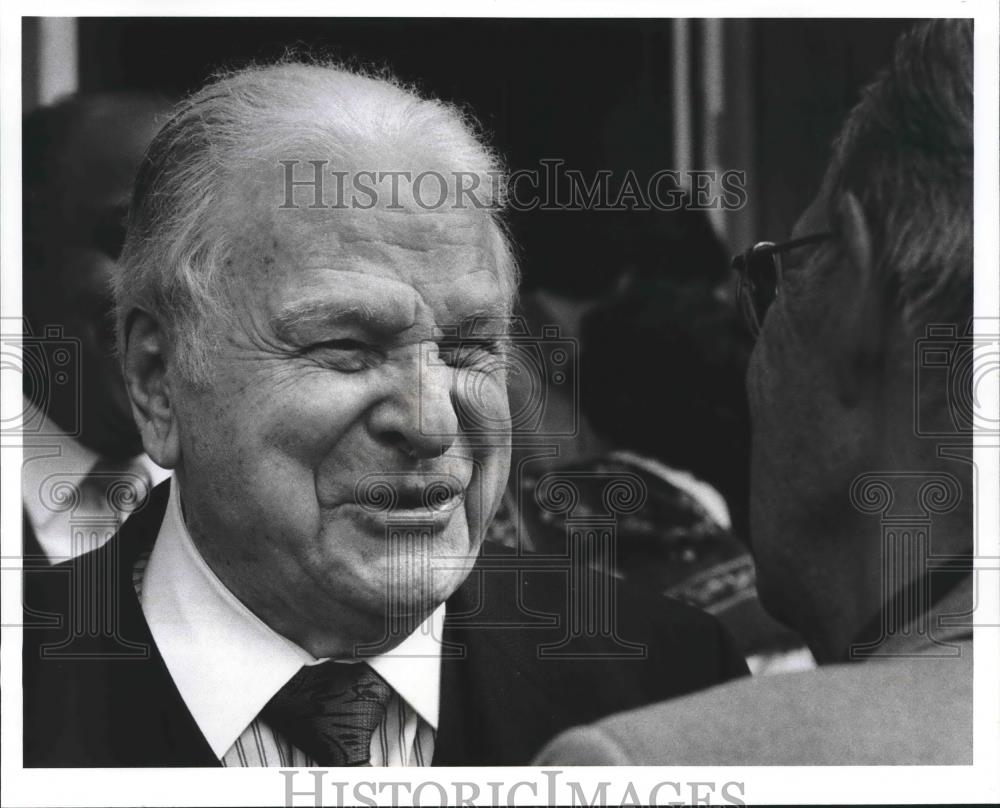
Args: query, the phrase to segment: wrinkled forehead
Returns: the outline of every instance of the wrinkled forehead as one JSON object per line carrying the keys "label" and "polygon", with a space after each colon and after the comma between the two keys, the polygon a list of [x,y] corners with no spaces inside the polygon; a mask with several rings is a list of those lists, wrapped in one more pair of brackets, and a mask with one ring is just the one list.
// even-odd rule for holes
{"label": "wrinkled forehead", "polygon": [[[363,183],[364,177],[355,170],[338,184],[329,178],[319,191],[310,186],[290,196],[282,171],[264,166],[261,171],[236,179],[222,215],[252,243],[269,242],[274,249],[290,250],[303,257],[322,255],[332,258],[337,251],[353,253],[354,261],[381,252],[473,255],[480,266],[501,271],[497,247],[501,242],[499,230],[488,209],[476,205],[468,198],[456,198],[449,187],[446,196],[436,192],[416,201],[411,190],[414,183],[403,178]],[[339,186],[363,185],[366,191],[344,190]],[[448,172],[434,171],[448,184]]]}
{"label": "wrinkled forehead", "polygon": [[458,276],[470,271],[486,271],[499,283],[502,269],[498,264],[493,226],[490,218],[482,213],[373,210],[302,211],[275,210],[258,221],[255,241],[262,251],[261,258],[291,268],[309,269],[325,267],[390,278],[421,285]]}
{"label": "wrinkled forehead", "polygon": [[489,217],[481,213],[458,211],[389,210],[375,208],[370,210],[335,210],[329,211],[293,210],[276,210],[271,213],[266,224],[273,240],[283,247],[304,255],[332,255],[334,250],[351,253],[356,259],[368,254],[375,256],[383,253],[401,255],[405,253],[474,256],[480,265],[493,264],[495,260],[492,254],[492,223]]}
{"label": "wrinkled forehead", "polygon": [[272,198],[262,196],[244,219],[233,258],[251,288],[261,293],[266,307],[280,320],[326,320],[335,314],[362,317],[370,325],[396,332],[422,322],[450,325],[484,313],[495,317],[508,315],[510,302],[498,258],[496,226],[485,211],[389,209],[288,209],[261,203]]}

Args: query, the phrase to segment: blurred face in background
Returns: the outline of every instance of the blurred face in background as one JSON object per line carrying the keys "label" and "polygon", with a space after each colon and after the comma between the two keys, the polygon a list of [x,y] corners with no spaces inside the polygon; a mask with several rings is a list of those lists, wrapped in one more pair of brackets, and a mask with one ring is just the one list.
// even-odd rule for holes
{"label": "blurred face in background", "polygon": [[128,458],[142,449],[115,356],[109,280],[123,243],[127,209],[133,180],[145,150],[165,118],[166,104],[150,98],[124,95],[71,100],[72,111],[54,121],[40,138],[27,126],[24,149],[38,149],[43,178],[34,184],[26,175],[24,297],[24,311],[35,337],[43,335],[47,326],[61,327],[62,339],[74,341],[73,383],[61,384],[53,380],[54,367],[48,366],[46,382],[26,378],[26,392],[63,430],[79,431],[80,442],[109,458]]}

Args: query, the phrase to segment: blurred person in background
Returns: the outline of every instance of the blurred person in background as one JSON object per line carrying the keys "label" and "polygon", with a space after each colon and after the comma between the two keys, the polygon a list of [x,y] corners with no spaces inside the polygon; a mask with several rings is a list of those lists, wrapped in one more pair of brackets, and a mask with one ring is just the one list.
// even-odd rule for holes
{"label": "blurred person in background", "polygon": [[[635,512],[616,515],[615,571],[626,587],[679,599],[715,614],[728,627],[753,670],[811,667],[812,661],[800,638],[765,613],[756,598],[754,568],[746,545],[749,462],[749,417],[744,380],[753,340],[731,297],[729,261],[706,213],[685,197],[679,211],[634,212],[599,233],[592,227],[582,249],[578,243],[566,257],[569,267],[591,268],[590,282],[573,284],[573,272],[549,272],[548,285],[522,298],[529,328],[538,335],[545,326],[559,325],[561,337],[572,334],[579,347],[578,379],[548,386],[545,408],[561,415],[542,424],[542,443],[557,445],[559,456],[528,462],[511,480],[510,496],[490,531],[500,540],[555,554],[568,553],[567,515],[550,512],[535,495],[539,481],[556,474],[572,475],[582,508],[593,514],[602,512],[602,482],[613,477],[639,478],[647,494]],[[576,418],[579,432],[566,438],[544,433],[546,428],[569,425]],[[513,402],[526,395],[518,386],[523,377],[513,376]],[[534,377],[530,390],[536,391],[543,380]],[[530,456],[533,446],[529,443],[520,453]],[[592,267],[603,261],[603,273]]]}
{"label": "blurred person in background", "polygon": [[56,563],[95,547],[111,536],[121,517],[139,505],[150,488],[168,475],[143,453],[115,352],[110,278],[122,248],[131,186],[145,151],[170,109],[165,100],[150,95],[121,93],[74,96],[31,112],[24,119],[22,132],[24,377],[24,437],[26,446],[22,477],[24,556]]}
{"label": "blurred person in background", "polygon": [[[960,407],[970,400],[969,377],[961,373],[962,337],[971,333],[973,282],[973,38],[970,20],[937,20],[919,25],[899,39],[893,61],[868,88],[840,131],[821,189],[785,243],[760,242],[733,262],[741,272],[741,297],[752,329],[759,332],[747,379],[753,432],[750,522],[761,602],[773,615],[802,634],[821,667],[812,671],[743,680],[569,731],[551,743],[535,761],[543,765],[809,765],[972,764],[972,480],[970,420]],[[936,333],[936,365],[917,363],[917,348]],[[879,513],[898,528],[884,529]]]}
{"label": "blurred person in background", "polygon": [[[728,290],[729,270],[724,248],[704,210],[685,208],[670,214],[631,214],[646,220],[622,246],[621,255],[626,269],[615,293],[589,312],[582,323],[582,399],[592,425],[616,448],[654,457],[672,468],[687,471],[722,494],[736,534],[746,536],[749,454],[749,418],[743,382],[752,343]],[[658,357],[655,368],[650,368],[650,356]]]}

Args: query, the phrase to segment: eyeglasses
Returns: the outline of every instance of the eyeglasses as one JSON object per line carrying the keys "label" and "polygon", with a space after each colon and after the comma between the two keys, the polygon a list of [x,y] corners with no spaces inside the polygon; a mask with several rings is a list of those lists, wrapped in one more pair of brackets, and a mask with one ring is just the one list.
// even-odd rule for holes
{"label": "eyeglasses", "polygon": [[777,244],[765,241],[755,244],[747,250],[733,257],[732,268],[737,271],[739,279],[737,294],[738,302],[752,334],[755,338],[759,335],[766,312],[777,296],[782,280],[782,254],[797,248],[822,242],[831,238],[832,233],[820,233]]}

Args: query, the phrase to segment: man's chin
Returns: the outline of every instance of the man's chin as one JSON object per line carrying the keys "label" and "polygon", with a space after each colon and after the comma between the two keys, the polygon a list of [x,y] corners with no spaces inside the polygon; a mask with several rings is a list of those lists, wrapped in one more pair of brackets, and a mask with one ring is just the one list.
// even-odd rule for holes
{"label": "man's chin", "polygon": [[417,583],[420,578],[429,576],[431,569],[459,567],[466,558],[477,553],[480,542],[470,540],[467,519],[461,509],[434,519],[427,519],[426,514],[398,515],[388,518],[363,512],[354,505],[336,509],[335,516],[324,523],[321,538],[324,546],[321,552],[329,559],[332,568],[336,562],[347,562],[363,573],[370,584],[381,580]]}
{"label": "man's chin", "polygon": [[390,651],[420,629],[439,607],[447,601],[462,582],[462,578],[435,581],[433,588],[420,589],[409,582],[403,581],[397,586],[386,585],[386,595],[380,596],[372,593],[363,601],[355,603],[355,613],[364,616],[355,621],[355,626],[352,632],[353,644],[350,650],[354,657],[373,657]]}

